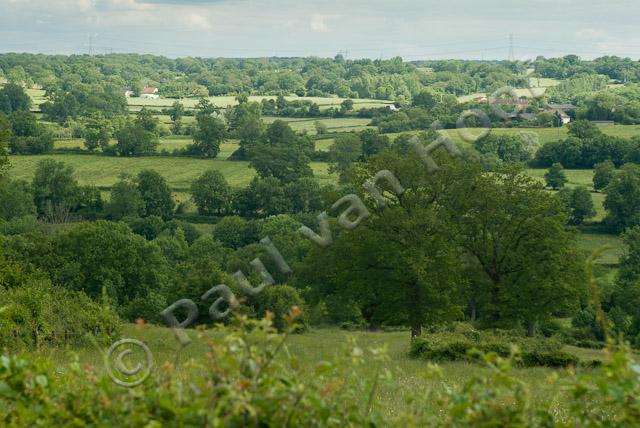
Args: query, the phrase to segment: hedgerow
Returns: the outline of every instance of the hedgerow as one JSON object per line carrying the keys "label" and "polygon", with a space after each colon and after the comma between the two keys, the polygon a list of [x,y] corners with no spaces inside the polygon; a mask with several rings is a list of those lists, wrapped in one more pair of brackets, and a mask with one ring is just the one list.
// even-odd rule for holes
{"label": "hedgerow", "polygon": [[410,349],[411,356],[439,362],[443,361],[474,360],[474,350],[483,353],[493,353],[502,357],[509,357],[513,352],[513,348],[518,349],[518,364],[526,366],[536,366],[565,367],[578,365],[579,360],[575,355],[562,351],[563,344],[558,340],[551,338],[526,338],[515,335],[502,335],[495,332],[469,330],[461,332],[444,332],[429,334],[412,341]]}
{"label": "hedgerow", "polygon": [[[423,427],[634,427],[640,425],[640,386],[637,367],[624,346],[611,352],[602,367],[577,374],[571,371],[562,376],[550,376],[549,381],[555,395],[534,405],[528,386],[512,374],[513,355],[503,359],[495,353],[479,354],[477,360],[487,368],[461,385],[455,386],[445,383],[439,367],[430,363],[426,375],[437,382],[426,391],[417,391],[409,398],[407,408],[392,415],[382,413],[375,402],[379,388],[392,380],[391,374],[381,369],[369,378],[361,376],[363,365],[381,366],[386,357],[382,350],[373,349],[366,352],[352,343],[341,356],[332,361],[319,362],[313,372],[305,375],[296,357],[288,353],[286,339],[296,326],[291,322],[296,313],[292,311],[287,317],[289,328],[281,335],[272,327],[270,315],[263,321],[251,321],[240,316],[232,326],[223,327],[224,339],[210,342],[208,355],[199,362],[191,361],[181,372],[173,364],[165,363],[141,386],[135,389],[125,389],[114,384],[107,376],[75,363],[63,368],[24,356],[0,356],[0,425],[10,427],[35,426],[218,427]],[[559,406],[556,397],[562,394],[563,405]]]}

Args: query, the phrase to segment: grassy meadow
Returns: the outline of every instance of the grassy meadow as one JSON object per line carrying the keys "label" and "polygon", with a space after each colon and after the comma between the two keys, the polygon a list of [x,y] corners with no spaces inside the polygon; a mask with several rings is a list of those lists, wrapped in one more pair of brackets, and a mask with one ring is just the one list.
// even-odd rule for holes
{"label": "grassy meadow", "polygon": [[[354,340],[356,345],[363,349],[386,348],[389,359],[381,367],[371,364],[355,367],[361,377],[373,379],[378,368],[387,369],[392,373],[393,380],[382,384],[375,397],[375,405],[380,407],[389,416],[409,407],[408,398],[416,397],[420,405],[430,406],[429,402],[420,400],[432,389],[457,387],[475,376],[481,376],[490,370],[479,365],[465,362],[450,362],[439,364],[445,382],[426,376],[429,363],[423,360],[410,358],[408,354],[409,331],[382,332],[360,331],[348,331],[336,329],[315,329],[304,333],[293,335],[289,338],[286,352],[297,358],[303,373],[313,374],[315,367],[323,361],[328,361],[349,349],[349,340]],[[171,330],[160,327],[127,325],[121,337],[134,338],[146,343],[153,354],[155,365],[160,366],[168,362],[176,365],[178,376],[199,376],[191,370],[190,360],[202,360],[211,349],[207,345],[209,340],[217,341],[223,338],[215,329],[205,331],[200,337],[192,330],[188,332],[193,341],[187,346],[181,349]],[[540,404],[553,400],[553,406],[563,407],[563,398],[551,381],[554,372],[563,377],[567,375],[567,371],[540,367],[528,368],[513,368],[513,374],[531,388],[533,402]],[[103,353],[107,350],[89,345],[81,348],[57,349],[44,349],[39,351],[42,356],[50,357],[61,367],[76,359],[84,366],[99,373],[104,371]],[[601,351],[567,347],[564,349],[586,360],[601,359],[606,355]],[[369,397],[361,397],[364,403]],[[587,372],[591,369],[577,369]]]}
{"label": "grassy meadow", "polygon": [[[126,99],[131,110],[136,111],[143,107],[154,108],[166,108],[171,106],[175,101],[179,101],[187,108],[195,108],[201,98],[185,98],[179,99],[169,98],[147,99],[131,97]],[[347,98],[333,97],[306,97],[288,96],[284,98],[288,101],[305,100],[318,104],[321,109],[326,109],[332,107],[338,106]],[[354,109],[380,107],[394,103],[392,101],[371,99],[353,99],[354,103]],[[214,96],[212,97],[205,97],[214,105],[222,108],[236,105],[237,101],[235,96]],[[249,102],[260,102],[264,99],[270,99],[275,100],[277,96],[249,96]]]}
{"label": "grassy meadow", "polygon": [[[561,81],[557,79],[540,77],[531,77],[529,80],[529,88],[522,88],[514,89],[515,94],[519,97],[539,97],[543,95],[548,88],[558,85]],[[480,92],[458,97],[458,102],[468,102],[480,96],[489,96],[490,94]]]}
{"label": "grassy meadow", "polygon": [[[221,171],[230,185],[238,187],[247,185],[256,172],[248,166],[248,162],[240,161],[227,161],[220,159],[197,159],[184,157],[160,156],[129,158],[110,157],[97,154],[51,154],[53,155],[11,156],[11,162],[13,166],[12,176],[17,179],[31,180],[37,164],[42,159],[49,158],[64,162],[75,169],[77,178],[80,184],[88,184],[104,188],[110,187],[117,182],[123,174],[134,175],[145,169],[153,169],[157,171],[167,179],[169,185],[175,190],[188,190],[192,181],[208,169],[215,169]],[[310,165],[321,182],[331,182],[335,179],[328,174],[328,164],[315,162]]]}

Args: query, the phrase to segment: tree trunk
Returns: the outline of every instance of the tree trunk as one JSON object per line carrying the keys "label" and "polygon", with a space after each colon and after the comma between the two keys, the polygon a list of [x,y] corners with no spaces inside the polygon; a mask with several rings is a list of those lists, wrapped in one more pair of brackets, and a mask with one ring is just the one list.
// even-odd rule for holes
{"label": "tree trunk", "polygon": [[472,302],[471,305],[471,311],[470,320],[471,322],[475,322],[477,317],[477,308],[475,302]]}
{"label": "tree trunk", "polygon": [[536,333],[537,325],[537,320],[533,319],[535,320],[532,320],[528,321],[527,336],[530,337],[534,337]]}
{"label": "tree trunk", "polygon": [[421,325],[415,325],[411,327],[411,338],[414,339],[421,336],[422,330],[422,329]]}

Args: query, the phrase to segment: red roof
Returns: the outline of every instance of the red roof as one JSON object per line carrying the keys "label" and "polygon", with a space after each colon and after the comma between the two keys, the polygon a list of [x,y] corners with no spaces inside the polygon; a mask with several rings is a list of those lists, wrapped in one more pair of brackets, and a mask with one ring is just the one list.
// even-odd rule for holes
{"label": "red roof", "polygon": [[152,94],[158,92],[158,88],[152,87],[146,87],[142,89],[142,93],[147,94]]}

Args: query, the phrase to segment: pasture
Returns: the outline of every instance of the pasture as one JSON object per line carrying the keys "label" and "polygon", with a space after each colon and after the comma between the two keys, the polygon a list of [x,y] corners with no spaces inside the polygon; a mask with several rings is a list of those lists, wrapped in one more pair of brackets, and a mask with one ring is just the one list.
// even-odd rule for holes
{"label": "pasture", "polygon": [[[255,175],[255,171],[248,166],[248,162],[238,161],[227,161],[220,159],[198,159],[183,157],[157,156],[124,158],[85,154],[52,154],[54,155],[11,156],[12,172],[12,177],[28,181],[32,179],[37,163],[43,159],[48,158],[64,162],[75,169],[76,177],[80,184],[97,186],[101,188],[109,188],[118,181],[123,174],[134,175],[145,169],[153,169],[157,171],[167,179],[169,185],[175,190],[186,190],[190,188],[191,182],[208,169],[215,169],[220,171],[225,177],[231,186],[238,187],[247,185]],[[328,174],[328,164],[315,162],[311,164],[316,176],[322,183],[333,182],[335,178]]]}
{"label": "pasture", "polygon": [[[541,145],[551,142],[567,138],[569,129],[565,126],[558,128],[491,128],[490,132],[495,135],[516,135],[521,132],[532,133],[536,134]],[[616,125],[614,126],[608,126],[599,128],[604,134],[616,137],[627,138],[632,138],[640,135],[640,125]],[[464,147],[472,145],[463,139],[457,129],[443,130],[455,143]],[[481,135],[483,129],[477,128],[467,128],[468,133],[473,136]]]}
{"label": "pasture", "polygon": [[293,130],[297,132],[305,132],[311,135],[316,135],[315,123],[318,122],[326,125],[329,133],[342,132],[358,132],[368,128],[371,121],[371,119],[361,118],[302,118],[298,119],[294,118],[264,117],[263,120],[266,125],[272,123],[276,120],[285,120]]}
{"label": "pasture", "polygon": [[[442,381],[426,376],[429,363],[423,360],[410,358],[407,354],[409,341],[409,331],[382,332],[358,331],[351,332],[337,329],[315,329],[304,333],[292,335],[289,339],[286,351],[298,359],[302,372],[312,376],[317,365],[336,356],[344,355],[348,348],[348,339],[352,339],[360,349],[387,348],[388,360],[380,364],[367,364],[354,367],[362,378],[373,379],[377,370],[390,370],[393,380],[381,384],[375,398],[375,406],[380,406],[387,415],[395,414],[410,405],[406,400],[414,396],[420,405],[428,406],[436,404],[423,401],[430,389],[457,387],[477,375],[488,374],[490,370],[479,365],[463,362],[449,362],[438,364],[442,374]],[[179,350],[179,345],[170,329],[146,325],[142,326],[126,325],[123,337],[134,338],[142,341],[149,346],[158,367],[167,362],[177,365],[177,376],[197,376],[190,367],[189,360],[202,361],[210,350],[206,339],[221,340],[221,335],[214,330],[205,331],[200,339],[194,330],[188,332],[193,341],[186,347]],[[570,375],[565,369],[533,368],[514,368],[513,373],[518,379],[526,383],[532,392],[532,402],[562,407],[564,399],[550,379],[554,372],[561,377]],[[39,351],[43,356],[50,357],[62,368],[78,357],[78,362],[100,373],[104,371],[103,349],[88,346],[78,349],[47,349]],[[586,359],[601,359],[605,355],[599,351],[567,347],[566,350]],[[365,402],[369,397],[359,397]],[[577,369],[582,372],[591,369]]]}
{"label": "pasture", "polygon": [[[134,111],[143,107],[154,108],[166,108],[171,106],[176,101],[180,101],[186,108],[193,109],[198,103],[200,98],[184,98],[180,99],[170,98],[147,99],[131,97],[127,99],[128,104]],[[309,97],[287,96],[284,98],[288,101],[304,100],[318,104],[321,109],[339,106],[346,98],[334,97]],[[394,102],[386,100],[366,99],[353,98],[354,109],[380,107],[392,104]],[[235,96],[215,96],[206,98],[214,105],[223,108],[236,105],[237,101]],[[249,96],[249,102],[260,102],[264,99],[270,99],[275,100],[277,96]]]}
{"label": "pasture", "polygon": [[[518,97],[525,97],[529,98],[542,96],[548,88],[558,85],[561,81],[553,78],[535,77],[529,77],[529,88],[515,88],[514,91]],[[488,96],[491,94],[480,92],[457,97],[460,103],[472,101],[475,98],[482,96]]]}

